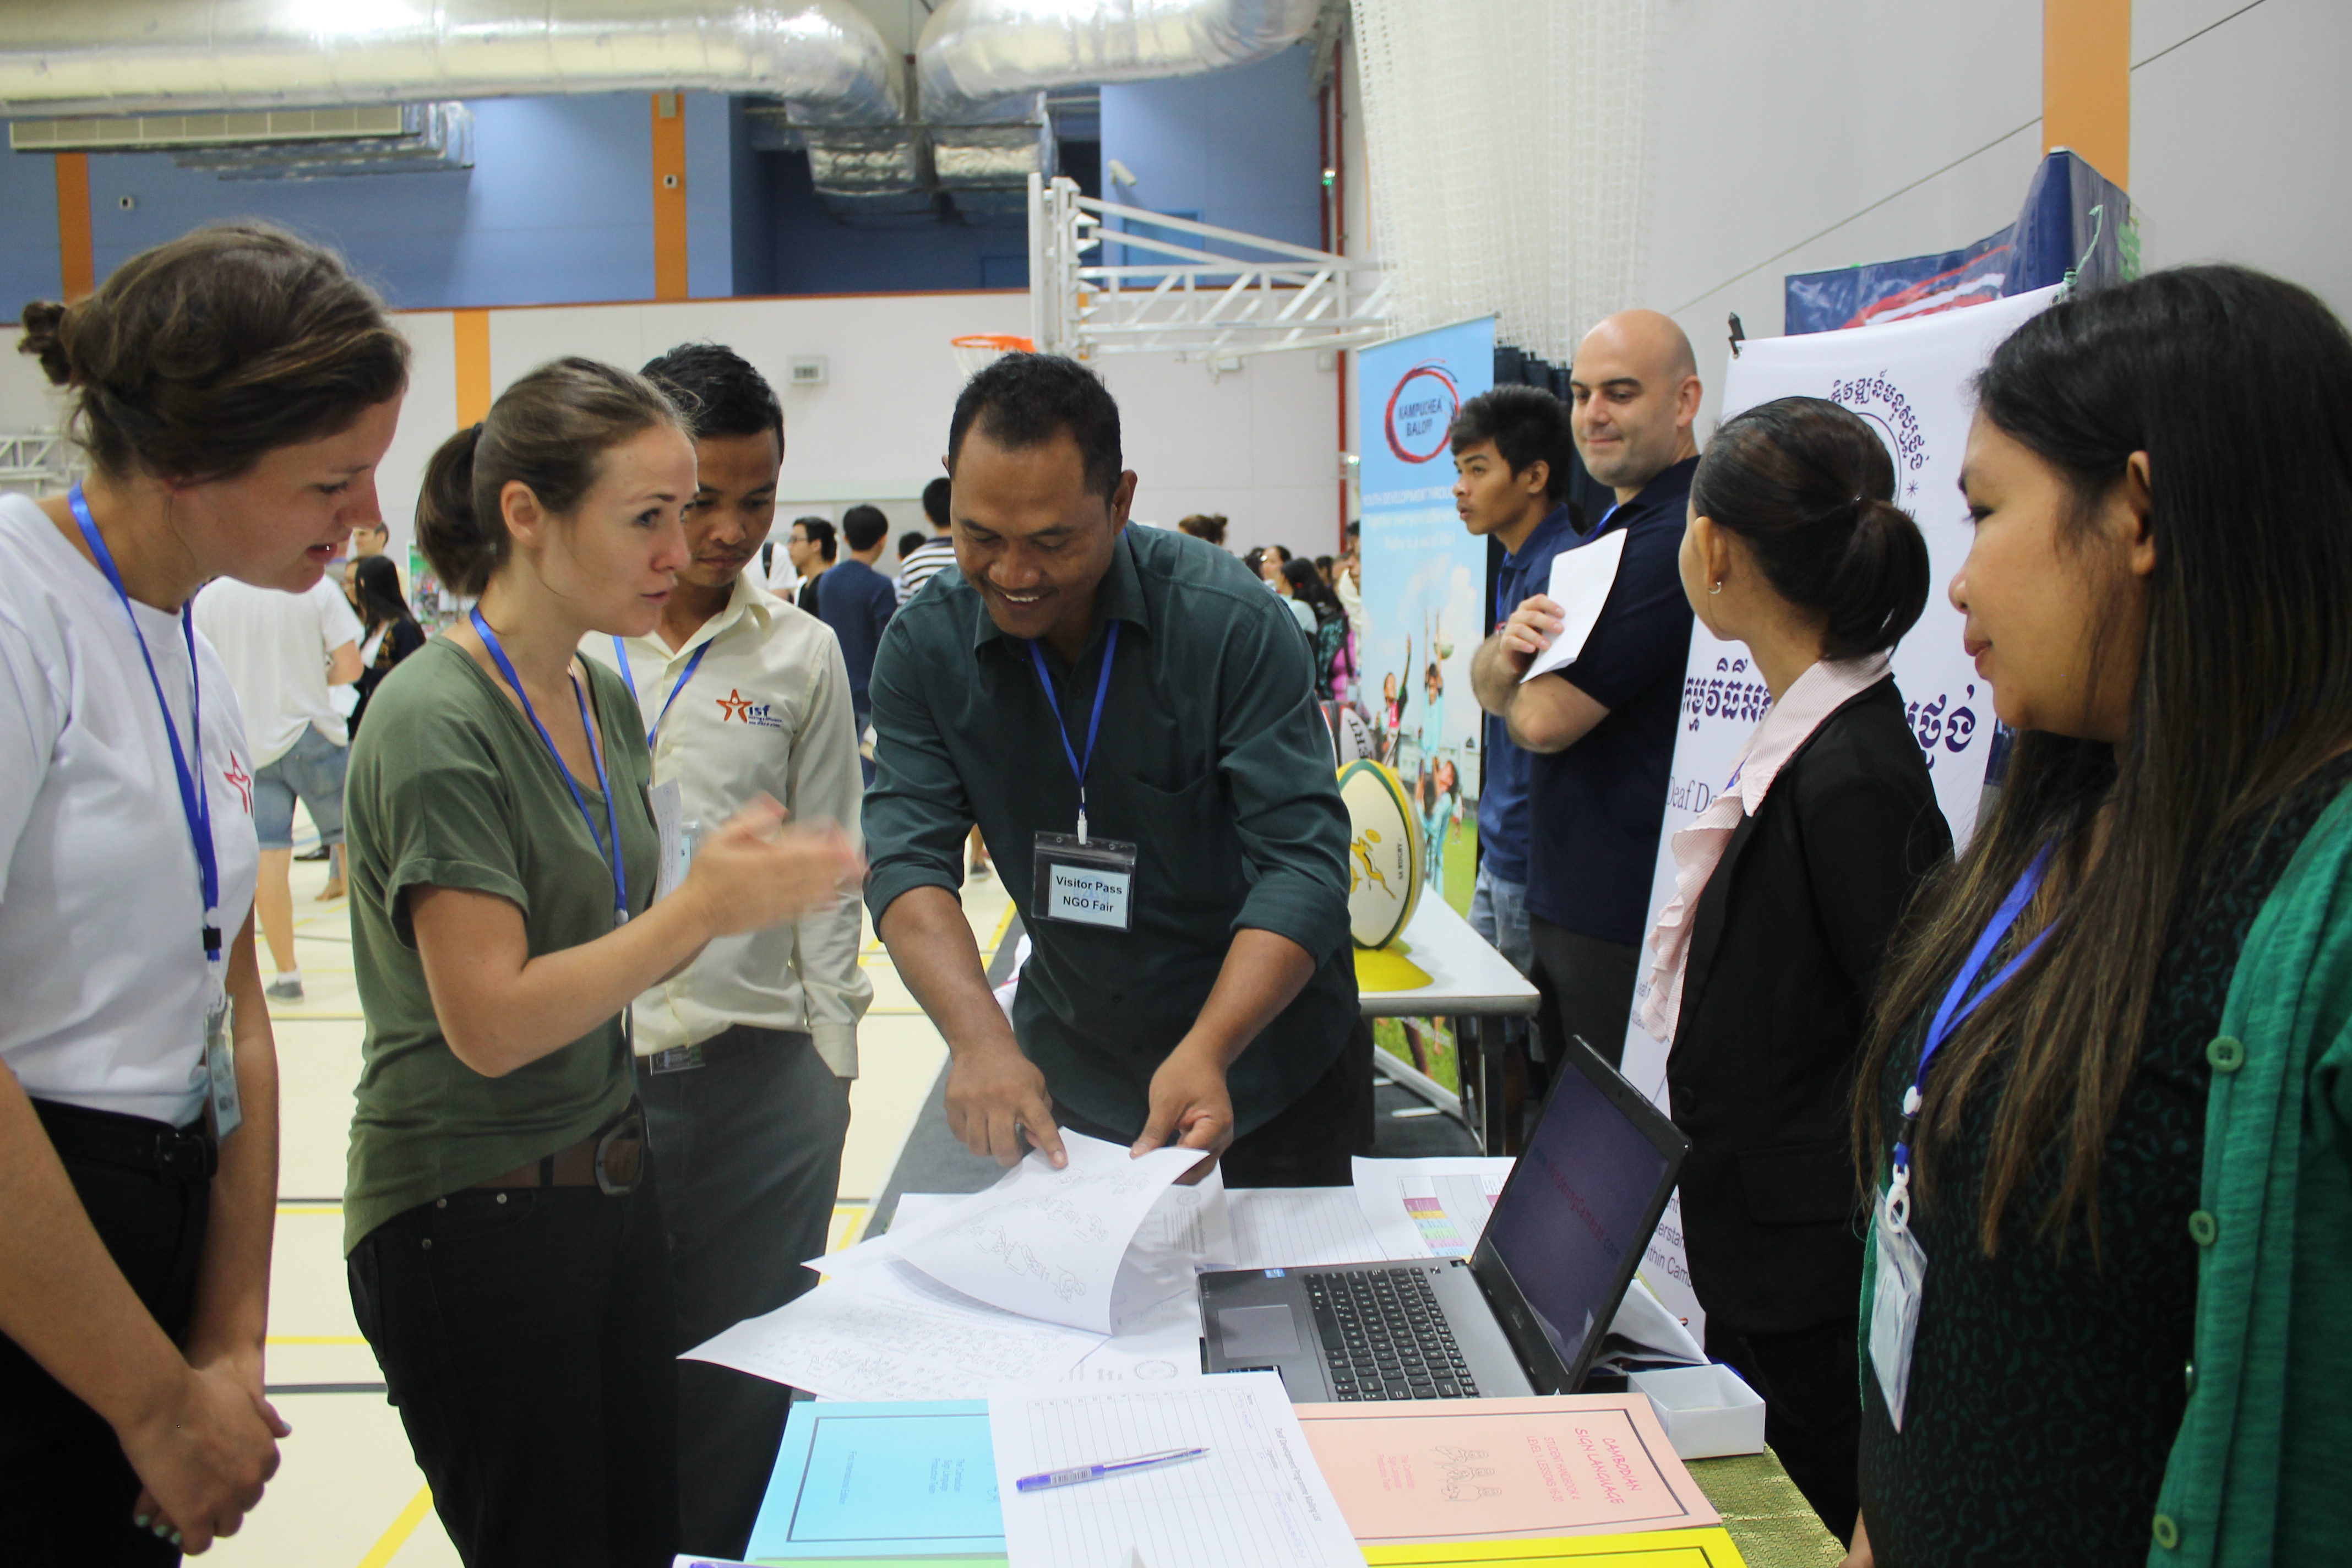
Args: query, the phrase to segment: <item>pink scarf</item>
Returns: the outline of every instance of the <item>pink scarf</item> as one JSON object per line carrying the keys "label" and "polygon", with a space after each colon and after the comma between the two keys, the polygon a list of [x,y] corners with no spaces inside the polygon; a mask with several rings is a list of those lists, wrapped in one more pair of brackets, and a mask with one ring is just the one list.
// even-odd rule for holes
{"label": "pink scarf", "polygon": [[1832,712],[1887,675],[1890,663],[1884,652],[1852,660],[1815,662],[1791,685],[1752,732],[1728,785],[1693,823],[1672,835],[1671,848],[1676,864],[1675,896],[1662,913],[1650,939],[1654,957],[1638,1012],[1643,1029],[1661,1043],[1671,1044],[1681,1009],[1696,906],[1743,817],[1759,810],[1779,773]]}

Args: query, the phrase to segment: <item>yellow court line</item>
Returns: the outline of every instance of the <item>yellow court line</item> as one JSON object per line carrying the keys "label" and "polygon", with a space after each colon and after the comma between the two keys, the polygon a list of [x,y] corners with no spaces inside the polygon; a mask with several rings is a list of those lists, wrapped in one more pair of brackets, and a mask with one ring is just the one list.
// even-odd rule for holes
{"label": "yellow court line", "polygon": [[359,1563],[359,1568],[383,1568],[401,1549],[432,1508],[432,1496],[428,1486],[419,1491]]}
{"label": "yellow court line", "polygon": [[1015,911],[1015,908],[1009,900],[997,925],[990,944],[992,949],[1001,947]]}
{"label": "yellow court line", "polygon": [[281,1215],[340,1215],[342,1212],[341,1205],[290,1205],[282,1203],[278,1205],[277,1212]]}
{"label": "yellow court line", "polygon": [[843,1231],[841,1238],[832,1250],[839,1251],[855,1245],[862,1238],[866,1221],[871,1217],[872,1206],[869,1202],[836,1203],[832,1213],[837,1219],[846,1212],[854,1216],[853,1223]]}
{"label": "yellow court line", "polygon": [[270,1335],[266,1338],[266,1345],[318,1346],[362,1345],[368,1342],[362,1335]]}

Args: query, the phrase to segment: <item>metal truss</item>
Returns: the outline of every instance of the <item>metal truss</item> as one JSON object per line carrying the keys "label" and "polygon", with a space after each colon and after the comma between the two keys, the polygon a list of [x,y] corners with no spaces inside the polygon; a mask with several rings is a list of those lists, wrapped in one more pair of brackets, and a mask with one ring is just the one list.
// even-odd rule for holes
{"label": "metal truss", "polygon": [[44,497],[66,489],[84,466],[78,450],[58,431],[0,432],[0,493],[12,492]]}
{"label": "metal truss", "polygon": [[[1391,335],[1386,279],[1379,261],[1340,256],[1083,195],[1073,180],[1032,175],[1028,185],[1032,336],[1039,351],[1088,360],[1109,354],[1160,353],[1212,363],[1264,353],[1347,348],[1382,341]],[[1104,262],[1107,246],[1121,247],[1119,265]]]}

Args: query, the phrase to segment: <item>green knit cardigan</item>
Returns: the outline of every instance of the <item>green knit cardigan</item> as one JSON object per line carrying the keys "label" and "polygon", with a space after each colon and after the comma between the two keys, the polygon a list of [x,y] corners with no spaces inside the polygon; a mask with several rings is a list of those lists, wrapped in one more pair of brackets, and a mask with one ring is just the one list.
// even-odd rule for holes
{"label": "green knit cardigan", "polygon": [[2311,830],[2252,928],[2232,978],[2220,1035],[2207,1048],[2211,1068],[2200,1209],[2185,1220],[2200,1254],[2190,1394],[2151,1524],[2150,1568],[2243,1568],[2352,1560],[2352,1500],[2344,1473],[2352,1461],[2352,791],[2345,792]]}

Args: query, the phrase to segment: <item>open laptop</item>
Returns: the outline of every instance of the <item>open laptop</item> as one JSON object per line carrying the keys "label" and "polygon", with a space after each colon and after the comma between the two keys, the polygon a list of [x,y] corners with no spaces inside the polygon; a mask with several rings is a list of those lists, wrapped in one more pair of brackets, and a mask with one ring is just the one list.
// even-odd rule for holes
{"label": "open laptop", "polygon": [[1517,1159],[1471,1258],[1208,1272],[1199,1278],[1204,1330],[1204,1372],[1277,1370],[1294,1402],[1519,1396],[1576,1392],[1599,1350],[1673,1189],[1688,1142],[1645,1097],[1578,1039],[1571,1043],[1525,1152]]}

